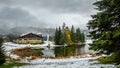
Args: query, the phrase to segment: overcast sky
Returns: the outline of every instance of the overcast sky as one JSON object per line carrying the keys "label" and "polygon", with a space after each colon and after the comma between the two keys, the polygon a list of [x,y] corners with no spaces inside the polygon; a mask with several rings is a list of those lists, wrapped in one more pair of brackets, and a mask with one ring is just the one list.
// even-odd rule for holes
{"label": "overcast sky", "polygon": [[91,19],[90,15],[96,13],[95,9],[94,11],[94,6],[92,4],[97,0],[0,0],[0,28],[4,27],[7,28],[22,27],[20,26],[27,27],[32,27],[49,28],[54,28],[58,26],[62,26],[63,21],[64,22],[69,26],[74,25],[75,27],[79,27],[83,29],[86,28],[86,23],[88,23],[88,19],[89,20]]}

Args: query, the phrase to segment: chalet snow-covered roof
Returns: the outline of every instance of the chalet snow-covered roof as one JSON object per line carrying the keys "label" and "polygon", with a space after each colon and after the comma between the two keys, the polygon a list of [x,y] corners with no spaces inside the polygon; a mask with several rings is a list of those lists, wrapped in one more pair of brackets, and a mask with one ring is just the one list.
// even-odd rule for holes
{"label": "chalet snow-covered roof", "polygon": [[38,35],[33,33],[28,33],[28,34],[18,37],[18,39],[21,38],[42,38],[42,35]]}

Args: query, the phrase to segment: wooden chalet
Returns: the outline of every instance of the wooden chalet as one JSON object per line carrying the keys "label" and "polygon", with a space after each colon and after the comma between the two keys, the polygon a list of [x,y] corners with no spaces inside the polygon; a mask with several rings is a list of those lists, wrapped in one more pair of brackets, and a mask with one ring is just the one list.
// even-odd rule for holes
{"label": "wooden chalet", "polygon": [[43,39],[42,34],[40,35],[35,34],[31,33],[24,35],[17,38],[14,42],[20,44],[42,44],[43,43]]}

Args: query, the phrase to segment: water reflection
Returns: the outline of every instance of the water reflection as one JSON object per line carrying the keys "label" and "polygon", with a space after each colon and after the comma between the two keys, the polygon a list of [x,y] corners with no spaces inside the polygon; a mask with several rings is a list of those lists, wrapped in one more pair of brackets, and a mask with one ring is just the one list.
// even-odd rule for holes
{"label": "water reflection", "polygon": [[84,48],[85,45],[74,45],[70,46],[64,46],[54,47],[53,49],[47,48],[46,48],[42,51],[43,53],[43,57],[63,57],[74,56],[78,55],[83,54],[85,53]]}
{"label": "water reflection", "polygon": [[42,49],[43,57],[47,58],[50,57],[55,57],[54,50],[52,50],[48,48],[43,50]]}

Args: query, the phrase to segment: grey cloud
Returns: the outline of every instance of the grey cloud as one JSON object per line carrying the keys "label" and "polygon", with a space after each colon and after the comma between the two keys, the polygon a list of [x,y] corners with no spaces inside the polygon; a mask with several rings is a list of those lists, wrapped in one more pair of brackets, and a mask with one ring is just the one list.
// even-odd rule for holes
{"label": "grey cloud", "polygon": [[14,8],[7,7],[3,8],[0,12],[0,23],[1,23],[0,27],[4,27],[5,26],[9,27],[18,26],[33,26],[33,25],[38,27],[39,25],[38,24],[40,23],[44,25],[44,23],[40,21],[35,17],[33,16],[28,12],[20,8]]}
{"label": "grey cloud", "polygon": [[[91,6],[92,2],[91,0],[60,0],[56,2],[55,0],[49,3],[48,1],[47,5],[45,2],[45,6],[46,6],[51,9],[52,9],[53,13],[55,10],[56,12],[69,13],[69,12],[72,13],[86,13],[91,12],[92,4]],[[50,3],[50,7],[49,5]]]}
{"label": "grey cloud", "polygon": [[62,13],[70,13],[68,12],[73,13],[88,13],[89,11],[89,13],[95,10],[92,9],[93,7],[92,3],[96,1],[94,0],[4,0],[6,1],[2,0],[1,1],[2,4],[16,6],[14,5],[22,6],[26,6],[40,9],[41,8],[45,8],[53,12],[59,13],[57,12]]}
{"label": "grey cloud", "polygon": [[85,25],[90,18],[90,14],[96,13],[94,12],[96,11],[92,8],[95,7],[91,4],[97,0],[0,0],[0,29],[4,28],[2,27],[7,27],[6,29],[22,26],[23,27],[31,27],[48,28],[52,27],[52,28],[57,26],[61,26],[62,23],[65,22],[68,24],[73,25],[79,26],[85,28],[86,25]]}

